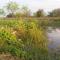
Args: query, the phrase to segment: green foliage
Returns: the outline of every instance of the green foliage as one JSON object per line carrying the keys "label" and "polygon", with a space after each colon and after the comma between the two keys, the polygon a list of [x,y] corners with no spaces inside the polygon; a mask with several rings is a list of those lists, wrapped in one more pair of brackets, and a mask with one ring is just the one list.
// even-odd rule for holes
{"label": "green foliage", "polygon": [[[14,35],[12,30],[7,28],[2,27],[0,30],[0,52],[6,52],[4,53],[9,52],[13,55],[20,56],[20,53],[21,55],[24,51],[22,49],[23,45],[22,41],[16,39],[16,36]],[[8,29],[8,30],[7,31],[7,29]]]}
{"label": "green foliage", "polygon": [[36,17],[44,17],[45,15],[44,11],[40,9],[33,15]]}
{"label": "green foliage", "polygon": [[21,10],[22,10],[21,13],[22,17],[27,17],[31,16],[31,12],[29,8],[27,6],[23,6]]}
{"label": "green foliage", "polygon": [[51,12],[50,12],[48,16],[53,17],[60,17],[60,8],[56,9],[55,9]]}
{"label": "green foliage", "polygon": [[48,42],[43,30],[40,26],[40,29],[38,26],[37,21],[30,21],[26,20],[28,21],[22,20],[18,21],[20,20],[12,20],[14,21],[10,20],[4,20],[6,21],[2,20],[2,22],[0,19],[1,24],[0,25],[1,30],[0,28],[0,52],[11,53],[12,55],[16,55],[14,56],[20,57],[20,59],[27,60],[41,60],[42,58],[42,60],[46,59],[47,60],[48,56],[47,58],[48,54],[48,49],[47,46],[48,48],[47,44]]}
{"label": "green foliage", "polygon": [[55,60],[54,56],[55,57],[58,59],[60,59],[59,57],[60,57],[56,51],[56,56],[55,53],[50,54],[48,48],[48,42],[47,37],[45,33],[45,29],[49,26],[55,27],[59,27],[60,25],[60,20],[52,20],[54,21],[50,20],[52,21],[46,20],[20,20],[16,19],[15,21],[15,19],[13,20],[9,19],[11,20],[0,20],[0,53],[4,52],[5,53],[9,53],[13,55],[14,56],[18,57],[22,60],[53,60],[54,59]]}
{"label": "green foliage", "polygon": [[8,11],[9,12],[13,14],[15,13],[13,12],[17,12],[15,11],[19,8],[17,3],[15,2],[9,2],[6,7]]}
{"label": "green foliage", "polygon": [[5,12],[3,9],[0,9],[0,15],[3,15]]}

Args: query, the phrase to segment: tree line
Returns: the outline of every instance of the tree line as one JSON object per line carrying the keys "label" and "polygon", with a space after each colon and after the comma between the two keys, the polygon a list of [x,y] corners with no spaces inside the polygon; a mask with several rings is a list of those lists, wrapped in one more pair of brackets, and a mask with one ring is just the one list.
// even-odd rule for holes
{"label": "tree line", "polygon": [[43,9],[38,9],[36,12],[32,13],[30,9],[26,6],[22,6],[20,9],[20,6],[15,2],[10,2],[6,4],[7,5],[3,7],[5,8],[0,8],[0,17],[2,15],[3,16],[12,18],[10,17],[33,17],[31,16],[36,17],[46,17],[44,16],[51,17],[60,17],[60,8],[55,9],[50,12],[49,11],[47,15],[46,15]]}

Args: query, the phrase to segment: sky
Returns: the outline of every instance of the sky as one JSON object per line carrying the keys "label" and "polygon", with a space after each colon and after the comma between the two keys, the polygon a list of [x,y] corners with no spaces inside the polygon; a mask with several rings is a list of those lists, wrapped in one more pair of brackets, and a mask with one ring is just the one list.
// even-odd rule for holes
{"label": "sky", "polygon": [[54,9],[59,8],[60,8],[60,0],[0,0],[0,7],[1,7],[5,5],[10,1],[17,2],[18,4],[27,6],[34,12],[38,10],[39,9],[44,9],[45,12],[48,12]]}

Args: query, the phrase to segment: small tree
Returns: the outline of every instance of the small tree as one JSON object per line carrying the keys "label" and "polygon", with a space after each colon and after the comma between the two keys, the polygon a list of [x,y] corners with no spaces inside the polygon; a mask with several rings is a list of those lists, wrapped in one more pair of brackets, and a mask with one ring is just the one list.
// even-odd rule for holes
{"label": "small tree", "polygon": [[22,10],[21,12],[22,16],[26,17],[31,16],[31,12],[29,8],[25,6],[24,7],[23,5]]}
{"label": "small tree", "polygon": [[8,11],[10,14],[14,14],[18,9],[19,8],[17,3],[15,2],[9,2],[6,7]]}
{"label": "small tree", "polygon": [[54,9],[54,10],[50,12],[48,16],[53,17],[60,17],[60,8],[56,9]]}
{"label": "small tree", "polygon": [[2,9],[0,9],[0,15],[4,15],[5,11]]}
{"label": "small tree", "polygon": [[34,15],[37,17],[43,17],[44,15],[44,11],[41,9],[39,9]]}

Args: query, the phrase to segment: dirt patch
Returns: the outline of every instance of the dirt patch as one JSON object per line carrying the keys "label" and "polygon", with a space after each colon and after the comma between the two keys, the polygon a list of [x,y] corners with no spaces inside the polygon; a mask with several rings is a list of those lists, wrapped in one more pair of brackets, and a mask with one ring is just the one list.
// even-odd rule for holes
{"label": "dirt patch", "polygon": [[0,53],[0,60],[21,60],[19,58],[15,57],[10,54],[6,54],[2,53],[1,55]]}

